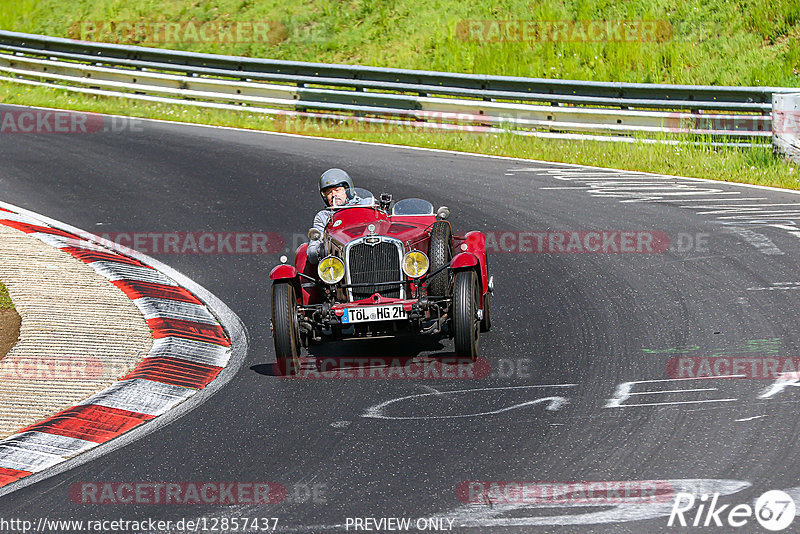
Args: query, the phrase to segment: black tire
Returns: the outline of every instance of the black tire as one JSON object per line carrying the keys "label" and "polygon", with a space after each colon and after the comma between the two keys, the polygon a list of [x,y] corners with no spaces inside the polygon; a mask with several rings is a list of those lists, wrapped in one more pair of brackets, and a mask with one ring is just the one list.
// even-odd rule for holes
{"label": "black tire", "polygon": [[296,294],[294,286],[290,283],[281,282],[272,284],[272,319],[274,343],[279,371],[286,376],[297,373],[300,368],[300,351],[299,328],[296,312]]}
{"label": "black tire", "polygon": [[[453,247],[452,230],[449,222],[441,220],[434,223],[431,231],[429,249],[430,270],[431,272],[444,265],[446,265],[453,259]],[[449,270],[446,269],[429,279],[427,284],[428,296],[449,297],[451,290],[451,276]]]}
{"label": "black tire", "polygon": [[457,271],[454,278],[454,292],[452,309],[453,319],[453,328],[456,357],[461,358],[467,358],[473,361],[477,360],[480,329],[480,322],[477,318],[477,313],[479,302],[478,278],[474,270]]}
{"label": "black tire", "polygon": [[484,296],[484,300],[483,317],[480,326],[481,332],[488,332],[491,328],[491,301],[492,293],[488,291]]}

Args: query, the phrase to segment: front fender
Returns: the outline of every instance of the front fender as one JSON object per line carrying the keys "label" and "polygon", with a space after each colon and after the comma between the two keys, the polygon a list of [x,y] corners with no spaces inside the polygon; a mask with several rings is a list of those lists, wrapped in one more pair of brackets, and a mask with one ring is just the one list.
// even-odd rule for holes
{"label": "front fender", "polygon": [[449,267],[454,270],[458,269],[473,268],[479,265],[480,261],[476,255],[470,252],[461,252],[454,257]]}
{"label": "front fender", "polygon": [[292,265],[282,264],[273,268],[268,276],[273,282],[273,286],[277,283],[290,283],[293,285],[298,304],[304,304],[302,289],[297,271]]}
{"label": "front fender", "polygon": [[269,275],[269,278],[274,281],[277,280],[294,280],[298,277],[296,267],[289,265],[285,264],[281,264],[272,269]]}
{"label": "front fender", "polygon": [[480,278],[482,294],[486,294],[488,290],[488,271],[486,245],[486,237],[482,232],[476,231],[466,233],[464,243],[467,246],[466,251],[459,253],[454,260],[467,253],[477,259],[477,263],[473,263],[472,260],[461,260],[467,263],[463,266],[477,268]]}

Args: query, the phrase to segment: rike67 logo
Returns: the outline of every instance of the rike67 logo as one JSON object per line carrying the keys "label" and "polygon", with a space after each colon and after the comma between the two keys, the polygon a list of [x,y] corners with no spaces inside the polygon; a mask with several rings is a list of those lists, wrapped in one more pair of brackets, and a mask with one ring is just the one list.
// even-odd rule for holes
{"label": "rike67 logo", "polygon": [[693,527],[726,526],[735,528],[744,527],[751,523],[754,515],[760,526],[769,531],[780,531],[790,527],[795,517],[796,508],[794,501],[790,495],[783,491],[777,490],[771,490],[761,495],[756,501],[754,507],[747,504],[739,504],[734,506],[730,504],[718,505],[719,493],[704,494],[698,499],[691,493],[680,492],[676,493],[667,526]]}

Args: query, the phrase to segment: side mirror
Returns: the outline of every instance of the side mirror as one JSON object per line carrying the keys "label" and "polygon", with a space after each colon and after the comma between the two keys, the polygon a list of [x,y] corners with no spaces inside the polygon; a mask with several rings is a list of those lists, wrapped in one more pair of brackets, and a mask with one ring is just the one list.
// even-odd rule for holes
{"label": "side mirror", "polygon": [[441,206],[437,211],[437,218],[444,220],[448,218],[450,214],[450,211],[448,207],[445,206]]}
{"label": "side mirror", "polygon": [[310,228],[308,231],[307,235],[310,241],[315,241],[321,239],[322,235],[320,231],[316,228]]}

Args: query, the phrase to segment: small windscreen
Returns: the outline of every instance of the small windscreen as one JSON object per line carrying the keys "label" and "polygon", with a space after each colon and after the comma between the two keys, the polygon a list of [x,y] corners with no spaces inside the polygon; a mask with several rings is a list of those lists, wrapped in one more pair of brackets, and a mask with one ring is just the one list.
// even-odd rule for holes
{"label": "small windscreen", "polygon": [[423,199],[415,198],[409,198],[397,202],[392,209],[392,215],[434,215],[434,210],[433,205],[429,202]]}

